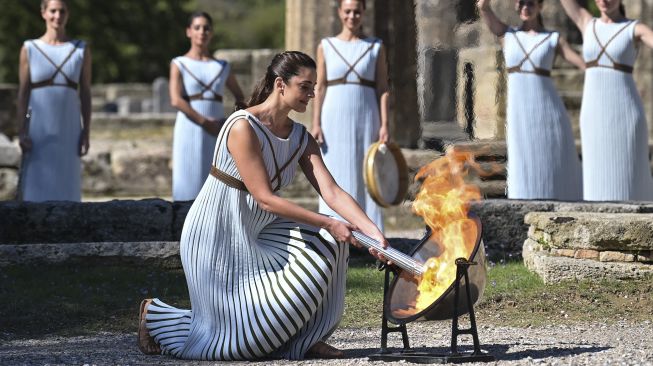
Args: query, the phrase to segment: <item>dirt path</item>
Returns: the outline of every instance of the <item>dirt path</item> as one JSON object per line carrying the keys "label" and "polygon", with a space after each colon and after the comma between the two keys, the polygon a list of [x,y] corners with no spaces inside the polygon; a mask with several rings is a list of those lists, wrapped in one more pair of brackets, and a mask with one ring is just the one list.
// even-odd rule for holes
{"label": "dirt path", "polygon": [[[479,331],[482,348],[496,357],[498,362],[490,364],[507,365],[643,365],[653,366],[653,326],[650,321],[638,324],[619,323],[608,325],[599,323],[587,325],[563,325],[525,328],[512,328],[481,325]],[[143,356],[135,346],[135,334],[115,333],[102,333],[84,337],[56,337],[33,340],[5,340],[0,343],[0,365],[199,365],[230,364],[225,362],[182,361],[168,356]],[[370,362],[366,356],[376,351],[379,344],[380,329],[339,329],[331,338],[330,343],[346,351],[347,358],[343,360],[267,361],[248,363],[254,365],[406,365],[402,362]],[[411,324],[408,329],[412,347],[434,347],[436,352],[448,352],[450,323],[442,322]],[[391,346],[399,346],[399,335],[393,334]],[[468,340],[461,340],[462,344],[469,344]]]}

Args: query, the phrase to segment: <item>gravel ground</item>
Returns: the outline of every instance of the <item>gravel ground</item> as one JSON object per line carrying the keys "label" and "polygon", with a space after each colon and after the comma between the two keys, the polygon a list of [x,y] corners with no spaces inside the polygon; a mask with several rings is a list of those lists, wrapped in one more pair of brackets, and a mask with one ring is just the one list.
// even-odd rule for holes
{"label": "gravel ground", "polygon": [[[614,324],[560,325],[541,327],[517,328],[480,325],[479,335],[483,350],[495,356],[498,362],[482,364],[513,365],[644,365],[653,366],[653,324],[649,321],[639,324],[620,322]],[[135,346],[135,333],[101,333],[92,336],[78,337],[47,337],[43,339],[21,340],[7,340],[0,342],[0,365],[216,365],[231,364],[226,362],[211,362],[183,361],[167,356],[143,356]],[[329,343],[346,351],[346,360],[316,360],[296,361],[274,360],[246,363],[253,365],[400,365],[406,362],[370,362],[366,356],[376,351],[380,341],[380,330],[373,328],[360,329],[340,329],[335,332]],[[416,348],[431,347],[432,351],[443,353],[448,351],[450,322],[429,322],[409,325],[408,331],[412,346]],[[390,346],[400,346],[399,334],[391,334]],[[470,340],[462,338],[460,343],[468,345]],[[11,339],[10,335],[5,334],[2,338]]]}

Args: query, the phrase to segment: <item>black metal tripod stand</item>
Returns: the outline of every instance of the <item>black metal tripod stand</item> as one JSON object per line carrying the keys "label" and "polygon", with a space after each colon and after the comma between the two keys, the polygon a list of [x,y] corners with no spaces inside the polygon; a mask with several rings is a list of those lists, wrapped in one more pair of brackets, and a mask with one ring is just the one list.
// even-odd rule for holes
{"label": "black metal tripod stand", "polygon": [[[382,319],[381,340],[381,348],[379,352],[368,356],[371,361],[394,361],[403,360],[418,363],[455,363],[478,362],[489,362],[495,360],[494,356],[481,352],[472,300],[468,272],[469,266],[477,264],[460,257],[456,261],[456,278],[454,282],[454,300],[451,337],[451,348],[449,354],[439,354],[414,351],[410,347],[405,323],[395,326],[390,326],[384,310]],[[460,283],[463,278],[465,282],[465,292],[470,318],[470,328],[464,329],[459,328],[459,317],[463,315],[460,310]],[[398,352],[393,352],[387,349],[388,333],[400,332],[402,337],[403,349]],[[458,345],[458,337],[467,334],[472,335],[474,348],[472,353],[459,352]],[[398,273],[386,266],[384,285],[384,302],[388,293],[391,279],[390,272],[395,277]]]}

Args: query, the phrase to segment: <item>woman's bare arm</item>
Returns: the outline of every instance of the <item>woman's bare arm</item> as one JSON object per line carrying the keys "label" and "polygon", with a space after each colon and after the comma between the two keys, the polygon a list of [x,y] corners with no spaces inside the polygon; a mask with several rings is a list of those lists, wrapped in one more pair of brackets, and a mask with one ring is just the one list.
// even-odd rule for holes
{"label": "woman's bare arm", "polygon": [[499,19],[496,15],[491,8],[490,4],[490,0],[478,0],[477,5],[480,14],[483,20],[493,34],[499,37],[503,37],[507,30],[508,30],[508,26]]}
{"label": "woman's bare arm", "polygon": [[326,167],[324,163],[317,143],[314,139],[309,137],[309,141],[305,150],[299,161],[301,167],[306,177],[328,205],[343,218],[357,227],[364,233],[382,243],[387,243],[382,234],[375,224],[371,221],[355,200],[347,193],[339,187]]}
{"label": "woman's bare arm", "polygon": [[170,94],[171,105],[178,110],[183,113],[193,122],[197,124],[213,135],[217,136],[220,130],[222,124],[214,119],[208,118],[202,115],[192,108],[189,102],[183,98],[183,82],[180,70],[173,61],[170,68],[169,94]]}
{"label": "woman's bare arm", "polygon": [[28,55],[26,47],[24,46],[20,49],[19,60],[19,84],[18,88],[16,109],[17,123],[21,148],[25,151],[29,151],[31,149],[32,145],[24,125],[24,121],[27,110],[30,97],[30,75]]}
{"label": "woman's bare arm", "polygon": [[82,156],[87,154],[90,147],[90,139],[91,117],[92,110],[91,101],[92,62],[92,57],[90,48],[87,44],[84,51],[84,60],[81,73],[80,84],[80,97],[82,121],[82,130],[79,142],[79,155]]}
{"label": "woman's bare arm", "polygon": [[636,40],[642,43],[649,48],[653,49],[653,30],[648,26],[644,24],[638,23],[635,27],[635,36]]}
{"label": "woman's bare arm", "polygon": [[558,43],[558,53],[568,62],[572,64],[581,70],[585,70],[585,63],[581,55],[577,53],[563,37],[560,37]]}
{"label": "woman's bare arm", "polygon": [[379,103],[380,120],[381,124],[379,132],[379,141],[383,142],[387,142],[389,138],[389,130],[388,126],[389,112],[389,99],[390,95],[388,81],[388,72],[387,59],[385,47],[381,45],[376,67],[376,90]]}
{"label": "woman's bare arm", "polygon": [[324,143],[324,140],[321,127],[321,112],[327,88],[326,81],[327,83],[326,67],[322,45],[320,44],[317,48],[317,80],[315,90],[315,96],[313,104],[313,111],[312,128],[311,133],[316,140],[320,144]]}
{"label": "woman's bare arm", "polygon": [[270,185],[269,178],[261,154],[261,146],[255,133],[247,120],[241,119],[234,123],[227,137],[227,146],[233,158],[244,183],[250,193],[262,209],[280,216],[299,222],[327,229],[337,241],[357,244],[351,233],[352,226],[329,217],[308,210],[274,194]]}
{"label": "woman's bare arm", "polygon": [[592,17],[588,10],[582,7],[578,4],[577,0],[560,0],[562,6],[567,14],[570,18],[576,25],[581,32],[582,33],[585,29],[589,21],[591,21]]}

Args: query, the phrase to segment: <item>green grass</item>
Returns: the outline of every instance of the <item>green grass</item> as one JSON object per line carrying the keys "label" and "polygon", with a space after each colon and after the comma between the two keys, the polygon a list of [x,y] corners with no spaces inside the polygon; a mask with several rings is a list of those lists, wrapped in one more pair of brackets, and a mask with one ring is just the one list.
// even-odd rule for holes
{"label": "green grass", "polygon": [[[12,267],[0,269],[0,339],[44,336],[53,334],[62,335],[85,334],[100,331],[135,331],[138,305],[142,298],[159,297],[171,305],[187,308],[189,303],[183,271],[153,268],[97,266],[75,267],[41,266],[37,267]],[[520,263],[490,266],[485,294],[477,307],[477,318],[481,324],[522,326],[592,321],[611,322],[622,320],[637,321],[649,320],[653,310],[653,283],[651,279],[635,281],[570,282],[554,285],[546,285]],[[344,316],[341,327],[380,327],[382,306],[383,274],[371,264],[355,262],[350,266]]]}

